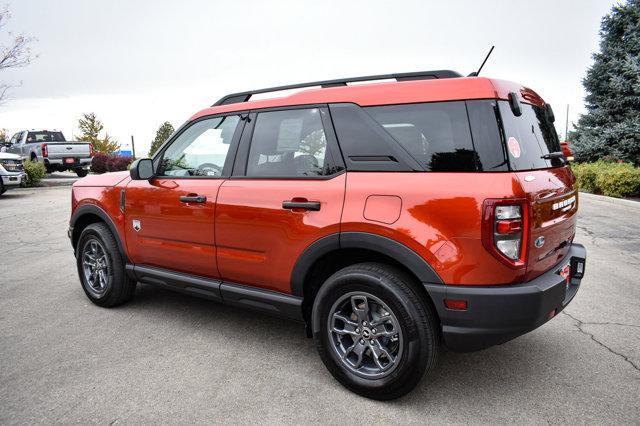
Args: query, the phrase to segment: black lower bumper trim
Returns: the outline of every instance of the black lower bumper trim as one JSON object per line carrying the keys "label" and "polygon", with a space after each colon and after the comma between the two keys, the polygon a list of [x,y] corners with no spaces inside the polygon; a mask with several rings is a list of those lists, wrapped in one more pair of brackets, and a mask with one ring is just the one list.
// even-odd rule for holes
{"label": "black lower bumper trim", "polygon": [[[537,328],[561,311],[573,299],[579,288],[581,279],[573,278],[567,287],[566,279],[559,275],[559,270],[570,262],[574,264],[580,260],[584,263],[586,259],[586,250],[582,245],[572,244],[567,256],[552,269],[531,281],[522,284],[480,287],[424,284],[435,305],[441,321],[443,336],[446,346],[452,350],[462,352],[480,350],[498,344],[503,343]],[[467,301],[468,307],[466,311],[447,310],[444,305],[444,299],[461,299]]]}

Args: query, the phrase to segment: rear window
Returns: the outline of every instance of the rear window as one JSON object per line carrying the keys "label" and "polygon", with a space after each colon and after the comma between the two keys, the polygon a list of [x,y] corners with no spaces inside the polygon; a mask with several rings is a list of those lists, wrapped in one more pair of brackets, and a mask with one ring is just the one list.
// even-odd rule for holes
{"label": "rear window", "polygon": [[549,168],[564,166],[563,159],[544,159],[543,156],[552,152],[561,152],[560,145],[554,125],[548,117],[544,108],[527,104],[521,103],[522,114],[518,118],[514,115],[507,101],[498,101],[501,116],[511,169],[517,171]]}
{"label": "rear window", "polygon": [[472,172],[479,169],[479,159],[473,147],[465,103],[461,102],[448,102],[367,107],[366,111],[395,139],[417,160],[429,171],[454,172]]}
{"label": "rear window", "polygon": [[41,131],[37,132],[28,132],[26,143],[41,142],[61,142],[66,140],[61,132],[47,131]]}

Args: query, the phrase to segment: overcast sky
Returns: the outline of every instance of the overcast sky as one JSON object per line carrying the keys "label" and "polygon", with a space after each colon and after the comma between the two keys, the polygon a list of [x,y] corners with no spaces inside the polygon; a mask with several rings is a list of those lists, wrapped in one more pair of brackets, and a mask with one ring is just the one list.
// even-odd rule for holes
{"label": "overcast sky", "polygon": [[[551,1],[327,1],[244,1],[40,0],[16,0],[7,2],[13,17],[7,29],[38,38],[32,49],[40,55],[29,67],[0,73],[1,83],[23,83],[9,93],[12,99],[0,106],[0,127],[14,131],[30,128],[55,128],[64,131],[68,139],[77,132],[77,121],[83,112],[96,112],[109,133],[124,145],[134,134],[138,155],[146,153],[157,128],[166,119],[177,127],[196,111],[208,106],[226,93],[283,84],[351,76],[450,68],[466,75],[478,67],[491,44],[497,46],[481,74],[516,81],[532,88],[555,107],[558,131],[564,133],[565,105],[571,104],[570,122],[577,120],[577,114],[584,111],[581,81],[597,47],[600,21],[615,2],[599,0]],[[2,32],[0,42],[7,43],[6,31]]]}

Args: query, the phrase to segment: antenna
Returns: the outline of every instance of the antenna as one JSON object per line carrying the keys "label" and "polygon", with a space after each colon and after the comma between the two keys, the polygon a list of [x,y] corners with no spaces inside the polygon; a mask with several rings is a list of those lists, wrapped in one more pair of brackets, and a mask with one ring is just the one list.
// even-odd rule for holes
{"label": "antenna", "polygon": [[470,73],[468,76],[469,77],[475,77],[479,75],[481,71],[488,59],[494,49],[495,46],[492,46],[481,65],[478,71]]}

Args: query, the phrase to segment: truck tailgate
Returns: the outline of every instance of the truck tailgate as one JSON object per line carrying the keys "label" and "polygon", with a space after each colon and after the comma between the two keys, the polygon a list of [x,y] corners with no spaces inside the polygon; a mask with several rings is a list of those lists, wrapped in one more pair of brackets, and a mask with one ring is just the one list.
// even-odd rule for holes
{"label": "truck tailgate", "polygon": [[48,157],[54,159],[71,157],[74,158],[86,158],[90,157],[90,152],[89,143],[85,142],[65,142],[55,143],[47,142]]}

